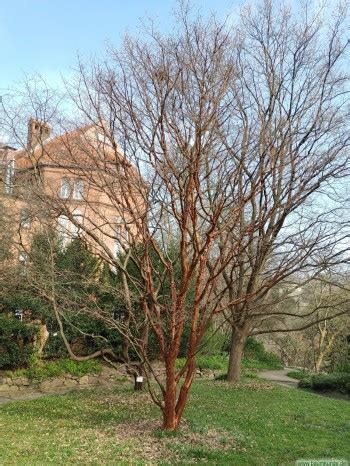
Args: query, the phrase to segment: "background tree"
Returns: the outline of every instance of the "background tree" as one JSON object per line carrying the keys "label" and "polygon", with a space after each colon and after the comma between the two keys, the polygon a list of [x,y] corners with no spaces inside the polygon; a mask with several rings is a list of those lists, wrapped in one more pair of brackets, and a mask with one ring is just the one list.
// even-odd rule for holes
{"label": "background tree", "polygon": [[[344,6],[339,5],[331,20],[327,19],[325,6],[312,8],[309,2],[294,12],[283,3],[264,0],[253,7],[243,7],[238,26],[234,29],[237,39],[234,56],[235,77],[230,81],[233,105],[232,138],[225,147],[233,159],[242,166],[237,181],[246,194],[250,193],[248,204],[241,211],[236,228],[232,230],[232,243],[241,242],[238,260],[224,267],[222,290],[226,290],[232,305],[226,315],[232,329],[231,349],[227,380],[235,381],[239,380],[241,356],[247,336],[266,332],[266,324],[269,320],[283,317],[283,303],[276,312],[275,302],[280,303],[299,287],[327,269],[346,262],[349,231],[349,222],[345,184],[349,174],[349,76],[344,67],[348,56],[347,13]],[[303,313],[294,312],[294,328],[302,326]],[[285,315],[290,317],[290,307],[285,305]],[[225,244],[218,245],[224,258]]]}
{"label": "background tree", "polygon": [[[346,280],[343,288],[338,288],[331,284],[331,280],[321,280],[311,284],[308,288],[308,293],[302,304],[307,309],[316,309],[315,315],[317,318],[317,323],[306,329],[303,333],[310,351],[311,360],[310,368],[315,372],[319,372],[325,369],[336,369],[332,356],[334,350],[338,347],[339,352],[346,353],[347,349],[345,340],[350,330],[350,310],[349,291],[346,285]],[[344,350],[339,347],[341,342],[344,342]],[[338,317],[332,318],[333,316],[338,314]]]}

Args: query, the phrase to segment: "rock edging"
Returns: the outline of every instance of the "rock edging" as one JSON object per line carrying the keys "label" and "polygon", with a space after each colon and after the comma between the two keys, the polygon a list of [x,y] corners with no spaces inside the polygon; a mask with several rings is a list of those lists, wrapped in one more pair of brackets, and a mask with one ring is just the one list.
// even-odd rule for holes
{"label": "rock edging", "polygon": [[99,385],[109,385],[121,380],[120,375],[116,374],[104,369],[101,374],[89,374],[81,376],[76,376],[69,374],[65,374],[59,377],[46,379],[42,381],[33,379],[32,380],[26,377],[10,378],[12,377],[0,377],[0,395],[13,395],[32,391],[45,393],[60,390],[90,388]]}

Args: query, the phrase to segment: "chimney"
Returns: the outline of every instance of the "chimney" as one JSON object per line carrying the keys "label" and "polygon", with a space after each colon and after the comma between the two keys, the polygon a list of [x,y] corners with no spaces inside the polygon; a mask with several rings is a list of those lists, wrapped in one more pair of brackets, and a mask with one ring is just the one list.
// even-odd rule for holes
{"label": "chimney", "polygon": [[34,118],[30,118],[28,125],[28,135],[27,142],[28,150],[34,149],[36,145],[44,143],[50,136],[51,132],[50,126],[45,122]]}

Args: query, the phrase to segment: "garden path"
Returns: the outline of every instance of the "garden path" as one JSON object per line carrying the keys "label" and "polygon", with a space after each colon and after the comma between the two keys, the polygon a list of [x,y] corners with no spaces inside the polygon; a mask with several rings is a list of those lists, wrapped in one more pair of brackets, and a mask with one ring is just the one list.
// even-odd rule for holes
{"label": "garden path", "polygon": [[287,386],[293,388],[297,388],[298,382],[298,381],[288,376],[287,377],[287,373],[291,371],[293,369],[288,368],[284,368],[286,369],[273,370],[269,370],[260,372],[259,375],[260,377],[273,382],[278,383],[276,384]]}

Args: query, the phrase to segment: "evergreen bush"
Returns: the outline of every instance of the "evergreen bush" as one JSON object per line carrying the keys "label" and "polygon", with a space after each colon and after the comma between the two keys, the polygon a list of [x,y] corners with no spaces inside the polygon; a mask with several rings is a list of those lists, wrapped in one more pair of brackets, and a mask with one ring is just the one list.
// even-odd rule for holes
{"label": "evergreen bush", "polygon": [[35,336],[38,330],[36,326],[26,324],[12,317],[9,317],[5,315],[0,315],[0,369],[13,369],[27,366],[34,351],[34,342]]}
{"label": "evergreen bush", "polygon": [[330,374],[315,374],[308,378],[301,380],[298,385],[301,388],[310,388],[316,391],[333,391],[342,393],[346,394],[350,394],[350,373],[332,373]]}

